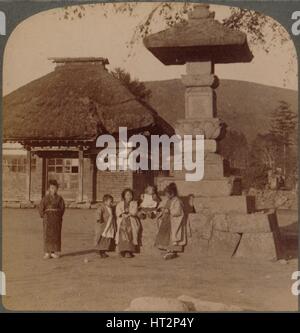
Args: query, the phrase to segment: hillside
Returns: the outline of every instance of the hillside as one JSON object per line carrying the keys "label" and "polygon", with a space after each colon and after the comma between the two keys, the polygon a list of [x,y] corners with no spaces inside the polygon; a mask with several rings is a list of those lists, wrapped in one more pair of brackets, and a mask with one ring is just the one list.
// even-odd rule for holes
{"label": "hillside", "polygon": [[[278,102],[283,100],[289,103],[294,111],[297,112],[297,100],[298,96],[296,91],[263,85],[244,81],[224,80],[220,80],[220,86],[216,89],[217,95],[217,107],[218,117],[225,121],[230,128],[242,131],[245,135],[249,143],[255,138],[258,133],[264,133],[268,131],[270,124],[270,116],[273,110],[278,106]],[[157,81],[145,82],[146,87],[152,91],[150,103],[158,112],[163,118],[173,125],[176,119],[183,118],[184,114],[184,87],[178,78],[173,80]]]}

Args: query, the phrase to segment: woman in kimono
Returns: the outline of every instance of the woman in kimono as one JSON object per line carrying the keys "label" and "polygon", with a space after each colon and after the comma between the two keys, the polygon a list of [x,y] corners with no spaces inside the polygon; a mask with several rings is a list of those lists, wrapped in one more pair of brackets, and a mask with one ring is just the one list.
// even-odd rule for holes
{"label": "woman in kimono", "polygon": [[44,250],[44,259],[59,258],[59,253],[61,250],[61,241],[62,219],[64,214],[65,208],[65,204],[63,198],[57,194],[58,188],[58,184],[56,180],[49,180],[49,191],[41,201],[39,208],[39,212],[42,219],[43,217],[43,228]]}
{"label": "woman in kimono", "polygon": [[133,191],[130,189],[125,189],[122,193],[122,200],[117,204],[116,209],[117,224],[116,243],[118,246],[118,250],[121,256],[126,258],[130,258],[134,257],[133,253],[139,252],[141,227],[140,222],[137,216],[138,210],[138,203],[133,200]]}
{"label": "woman in kimono", "polygon": [[184,248],[186,244],[186,220],[182,202],[179,198],[177,192],[177,188],[175,184],[171,183],[165,188],[164,192],[167,199],[160,204],[161,214],[158,218],[159,231],[156,238],[155,245],[157,247],[161,250],[167,251],[163,258],[167,260],[175,258],[178,252],[183,252]]}
{"label": "woman in kimono", "polygon": [[102,202],[99,206],[96,211],[95,239],[95,244],[96,248],[99,252],[100,258],[107,258],[108,256],[107,251],[114,251],[115,243],[114,244],[115,232],[115,218],[112,207],[113,201],[113,197],[108,194],[104,194]]}

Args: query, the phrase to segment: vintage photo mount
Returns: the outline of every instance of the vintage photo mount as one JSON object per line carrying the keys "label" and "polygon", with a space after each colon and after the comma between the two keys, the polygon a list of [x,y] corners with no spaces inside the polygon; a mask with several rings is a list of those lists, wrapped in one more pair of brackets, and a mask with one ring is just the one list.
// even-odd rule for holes
{"label": "vintage photo mount", "polygon": [[[110,3],[110,1],[62,1],[58,0],[48,1],[41,0],[29,1],[0,1],[0,35],[1,67],[3,71],[3,56],[6,44],[12,32],[18,24],[31,16],[47,10],[62,7],[67,5],[69,6],[82,4],[82,5],[101,2],[105,2]],[[270,1],[266,0],[262,1],[229,1],[231,0],[222,1],[210,0],[212,1],[202,0],[201,3],[238,7],[246,9],[258,11],[271,17],[278,22],[288,31],[297,51],[298,57],[300,53],[300,3],[297,1]],[[0,269],[1,283],[0,290],[5,296],[5,273]],[[295,272],[291,280],[291,289],[293,283],[299,281],[300,275]],[[128,317],[135,318],[134,314],[126,313],[123,317],[124,319]],[[0,312],[10,312],[3,307],[0,303]],[[1,72],[0,84],[2,89],[3,81],[3,77]],[[2,247],[3,240],[0,236],[0,250]],[[112,318],[112,313],[108,313],[106,318]],[[0,235],[2,235],[2,222],[0,225]],[[0,268],[2,265],[2,254],[0,257]],[[294,289],[299,290],[298,284]],[[1,104],[1,116],[2,114],[2,102]],[[298,91],[298,102],[299,100],[299,89]],[[1,189],[2,187],[2,176],[1,178]],[[2,200],[2,190],[1,192],[1,202]],[[299,137],[298,139],[298,148],[299,146]],[[199,316],[196,313],[194,317]],[[194,0],[193,3],[198,2]],[[298,160],[299,162],[299,153]],[[300,298],[299,305],[300,307]]]}

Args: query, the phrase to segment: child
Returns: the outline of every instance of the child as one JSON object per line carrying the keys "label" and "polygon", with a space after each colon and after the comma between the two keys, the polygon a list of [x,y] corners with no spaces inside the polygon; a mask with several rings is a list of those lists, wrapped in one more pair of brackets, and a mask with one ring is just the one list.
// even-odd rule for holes
{"label": "child", "polygon": [[61,250],[61,239],[62,219],[64,214],[65,208],[65,204],[63,198],[57,194],[58,188],[58,184],[56,180],[49,180],[49,191],[41,201],[39,208],[39,212],[42,219],[43,217],[43,226],[44,248],[44,259],[59,258],[59,253]]}
{"label": "child", "polygon": [[115,222],[115,218],[112,207],[113,203],[113,197],[106,193],[103,197],[103,203],[99,205],[96,211],[96,215],[95,238],[95,244],[96,248],[99,252],[100,258],[108,258],[106,251],[113,251],[115,246],[114,241],[115,233],[116,229]]}
{"label": "child", "polygon": [[139,253],[140,249],[141,241],[141,227],[140,222],[137,216],[138,210],[138,204],[134,199],[134,195],[131,189],[128,188],[123,191],[121,196],[122,200],[117,204],[116,208],[117,224],[116,243],[121,257],[128,258],[133,258],[135,253]]}
{"label": "child", "polygon": [[156,193],[155,188],[155,187],[151,185],[147,185],[144,192],[141,196],[141,200],[140,209],[139,215],[141,219],[145,219],[147,217],[152,219],[156,217],[158,211],[157,210],[158,204],[159,206],[159,201],[160,201]]}
{"label": "child", "polygon": [[176,184],[170,183],[164,190],[167,200],[162,205],[162,213],[158,216],[159,228],[155,243],[155,246],[161,250],[167,251],[167,253],[162,257],[167,260],[171,259],[176,258],[178,252],[183,252],[184,248],[186,244],[186,227],[185,214],[184,210],[183,203],[178,197]]}

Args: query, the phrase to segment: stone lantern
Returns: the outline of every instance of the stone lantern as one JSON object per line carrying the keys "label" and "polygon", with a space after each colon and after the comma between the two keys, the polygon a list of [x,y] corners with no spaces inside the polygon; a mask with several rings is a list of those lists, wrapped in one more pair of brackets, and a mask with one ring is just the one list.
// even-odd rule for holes
{"label": "stone lantern", "polygon": [[241,32],[227,28],[214,19],[214,13],[209,11],[209,4],[196,4],[188,16],[188,21],[163,31],[148,36],[144,39],[144,43],[148,50],[154,54],[161,62],[167,65],[186,65],[186,75],[182,75],[182,81],[185,87],[185,118],[178,120],[175,126],[176,133],[182,136],[202,134],[205,140],[205,154],[204,179],[198,182],[185,183],[183,173],[175,171],[176,182],[181,195],[192,193],[196,195],[220,196],[233,194],[235,179],[224,177],[224,165],[222,157],[217,152],[217,141],[224,133],[225,126],[217,117],[215,89],[218,85],[218,79],[213,71],[216,63],[250,62],[253,57],[249,49],[246,35]]}
{"label": "stone lantern", "polygon": [[184,197],[193,194],[196,213],[190,215],[191,226],[196,228],[198,235],[202,235],[196,242],[203,252],[210,250],[212,253],[242,256],[259,256],[271,258],[280,256],[280,245],[276,215],[267,213],[256,213],[255,208],[255,197],[241,195],[239,180],[225,173],[223,158],[218,153],[218,142],[224,133],[224,125],[217,115],[215,89],[218,85],[218,79],[215,74],[215,64],[238,63],[246,63],[251,61],[253,57],[247,42],[247,36],[242,32],[226,27],[214,19],[214,13],[209,10],[209,4],[195,4],[193,10],[188,15],[188,20],[165,30],[150,35],[144,38],[144,46],[165,65],[186,65],[186,75],[182,75],[182,82],[185,87],[185,118],[177,121],[175,125],[176,134],[185,135],[204,134],[204,178],[199,181],[186,181],[183,176],[184,172],[174,172],[174,176],[163,178],[161,188],[172,182],[176,183],[180,195]]}

